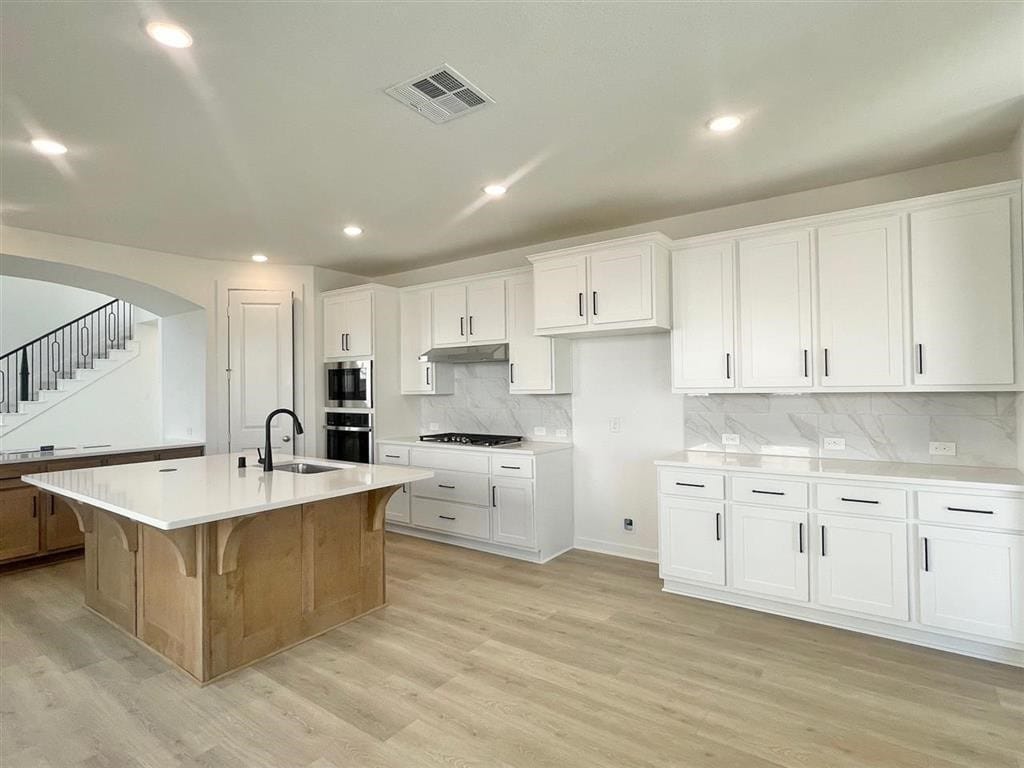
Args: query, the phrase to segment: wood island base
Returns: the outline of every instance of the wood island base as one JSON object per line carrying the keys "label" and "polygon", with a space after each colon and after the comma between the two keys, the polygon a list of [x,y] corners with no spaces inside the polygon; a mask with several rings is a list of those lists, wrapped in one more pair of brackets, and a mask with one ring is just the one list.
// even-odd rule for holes
{"label": "wood island base", "polygon": [[132,635],[203,684],[315,636],[385,605],[383,514],[388,499],[400,486],[389,487],[173,530],[161,530],[70,499],[85,536],[85,602],[88,607]]}

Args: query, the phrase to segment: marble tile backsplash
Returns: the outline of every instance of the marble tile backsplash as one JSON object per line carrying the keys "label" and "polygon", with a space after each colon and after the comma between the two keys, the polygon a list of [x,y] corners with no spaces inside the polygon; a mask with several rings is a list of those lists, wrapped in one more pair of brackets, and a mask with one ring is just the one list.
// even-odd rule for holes
{"label": "marble tile backsplash", "polygon": [[[446,396],[430,396],[420,398],[420,433],[455,431],[481,433],[521,435],[530,440],[572,442],[572,408],[570,395],[513,395],[509,393],[508,369],[505,363],[453,364],[454,382],[454,394]],[[536,427],[543,427],[547,432],[543,436],[535,434]],[[565,436],[558,436],[558,430],[565,430]]]}
{"label": "marble tile backsplash", "polygon": [[[684,410],[686,448],[694,449],[926,463],[1006,467],[1017,467],[1017,396],[1013,393],[866,393],[848,394],[686,396]],[[929,456],[931,441],[956,442],[957,456]],[[823,441],[826,437],[845,438],[845,451],[822,450]],[[740,445],[722,445],[722,433],[739,435]]]}

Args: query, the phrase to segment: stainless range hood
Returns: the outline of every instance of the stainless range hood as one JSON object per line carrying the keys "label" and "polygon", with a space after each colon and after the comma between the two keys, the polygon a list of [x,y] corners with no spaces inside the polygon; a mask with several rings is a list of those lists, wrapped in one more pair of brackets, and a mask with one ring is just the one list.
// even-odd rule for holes
{"label": "stainless range hood", "polygon": [[420,357],[421,361],[440,363],[468,363],[507,362],[509,358],[508,351],[508,344],[492,344],[488,345],[481,345],[441,348],[433,348]]}

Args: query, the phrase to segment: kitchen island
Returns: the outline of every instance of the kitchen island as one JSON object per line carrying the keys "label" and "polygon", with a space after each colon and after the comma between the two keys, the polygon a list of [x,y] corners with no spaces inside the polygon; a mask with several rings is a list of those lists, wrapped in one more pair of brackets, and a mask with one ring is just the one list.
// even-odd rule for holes
{"label": "kitchen island", "polygon": [[[85,605],[181,668],[201,684],[294,645],[385,604],[383,517],[388,498],[403,484],[432,477],[430,470],[333,462],[317,459],[277,459],[277,469],[265,473],[252,456],[248,468],[238,468],[238,453],[203,457],[25,475],[23,481],[67,500],[85,536]],[[287,471],[288,464],[304,463],[315,475]]]}

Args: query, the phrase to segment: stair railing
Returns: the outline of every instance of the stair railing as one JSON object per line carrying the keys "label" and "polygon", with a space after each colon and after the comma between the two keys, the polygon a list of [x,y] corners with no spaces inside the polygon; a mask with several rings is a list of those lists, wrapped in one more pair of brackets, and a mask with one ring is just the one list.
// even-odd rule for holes
{"label": "stair railing", "polygon": [[115,299],[3,355],[0,359],[0,413],[18,413],[19,403],[38,400],[40,391],[57,389],[60,380],[73,378],[77,369],[94,369],[96,359],[106,359],[111,349],[125,349],[127,341],[133,339],[133,305],[122,300]]}

